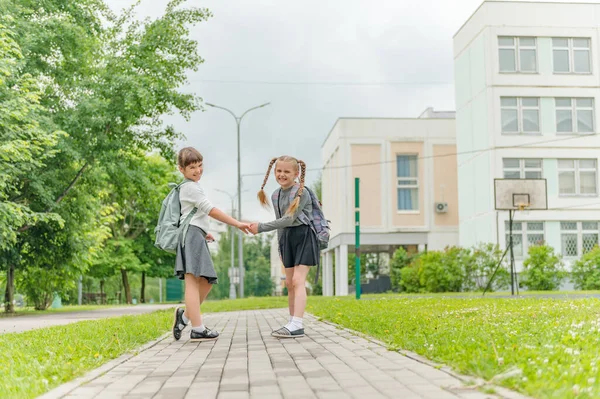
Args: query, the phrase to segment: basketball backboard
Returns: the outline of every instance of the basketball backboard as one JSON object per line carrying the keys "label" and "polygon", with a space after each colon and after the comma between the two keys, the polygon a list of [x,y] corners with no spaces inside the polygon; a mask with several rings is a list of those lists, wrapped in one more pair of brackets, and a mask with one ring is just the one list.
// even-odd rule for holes
{"label": "basketball backboard", "polygon": [[548,208],[547,199],[547,184],[546,179],[494,179],[495,201],[495,210],[545,210]]}

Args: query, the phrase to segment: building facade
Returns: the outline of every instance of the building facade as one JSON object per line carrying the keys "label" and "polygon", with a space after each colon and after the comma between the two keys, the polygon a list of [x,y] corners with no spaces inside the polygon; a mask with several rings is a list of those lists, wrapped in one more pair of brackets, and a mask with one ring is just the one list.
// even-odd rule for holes
{"label": "building facade", "polygon": [[[338,119],[322,146],[322,163],[324,167],[322,178],[322,202],[325,215],[331,222],[331,240],[328,248],[323,254],[323,295],[348,295],[348,253],[355,250],[355,212],[354,193],[355,177],[360,178],[361,252],[392,254],[399,246],[405,246],[408,250],[439,249],[458,244],[458,203],[454,112],[436,112],[428,108],[420,117],[411,119],[391,118],[342,118]],[[333,266],[337,278],[333,281]]]}
{"label": "building facade", "polygon": [[493,178],[543,178],[547,180],[548,210],[515,212],[514,248],[518,269],[530,245],[546,243],[563,255],[568,264],[599,243],[600,201],[598,197],[598,161],[600,138],[597,134],[600,52],[600,5],[580,3],[549,3],[498,1],[485,1],[454,36],[459,222],[459,242],[461,246],[470,247],[480,242],[491,242],[506,246],[508,212],[495,211]]}

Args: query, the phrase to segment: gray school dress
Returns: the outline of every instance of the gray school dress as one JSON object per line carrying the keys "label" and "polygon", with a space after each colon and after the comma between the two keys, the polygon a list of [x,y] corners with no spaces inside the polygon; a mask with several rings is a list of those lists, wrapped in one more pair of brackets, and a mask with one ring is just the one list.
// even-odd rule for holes
{"label": "gray school dress", "polygon": [[180,280],[184,280],[185,273],[190,273],[197,277],[203,277],[207,279],[210,284],[217,284],[217,276],[209,249],[205,238],[206,234],[202,229],[194,225],[190,225],[185,238],[185,246],[180,243],[177,249],[175,268],[175,274]]}

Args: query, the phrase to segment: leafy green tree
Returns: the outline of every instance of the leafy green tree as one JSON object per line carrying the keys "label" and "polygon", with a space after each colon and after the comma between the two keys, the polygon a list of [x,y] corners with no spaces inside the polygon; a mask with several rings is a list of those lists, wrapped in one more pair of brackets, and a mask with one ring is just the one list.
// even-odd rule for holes
{"label": "leafy green tree", "polygon": [[5,309],[9,312],[13,312],[14,280],[15,264],[20,261],[20,252],[17,248],[18,233],[24,226],[53,221],[59,225],[63,224],[63,220],[57,213],[40,213],[30,207],[23,194],[22,182],[30,180],[45,168],[45,163],[56,154],[56,147],[59,139],[64,133],[47,131],[38,121],[45,117],[46,111],[40,104],[39,82],[29,75],[22,72],[19,63],[22,58],[22,54],[18,45],[13,38],[13,33],[0,23],[0,250],[2,263],[8,265],[7,274],[7,285],[5,299]]}
{"label": "leafy green tree", "polygon": [[[186,73],[197,68],[202,61],[197,51],[197,44],[189,35],[190,27],[208,18],[211,14],[205,9],[181,8],[182,0],[170,1],[163,16],[153,20],[137,21],[132,7],[119,15],[112,14],[101,0],[84,0],[76,2],[49,0],[34,2],[27,0],[0,0],[0,13],[15,32],[15,39],[23,50],[22,69],[37,79],[42,90],[40,103],[52,112],[39,124],[47,131],[64,130],[70,134],[59,139],[55,156],[47,161],[42,171],[17,180],[18,198],[21,203],[27,203],[35,215],[29,218],[24,217],[12,243],[1,257],[10,264],[6,298],[11,297],[14,277],[14,264],[18,263],[24,239],[20,235],[35,226],[40,220],[58,215],[63,218],[67,217],[57,211],[62,201],[70,196],[92,169],[112,166],[123,152],[158,149],[168,158],[172,158],[174,140],[181,136],[172,127],[162,125],[161,116],[176,111],[186,117],[199,108],[199,97],[179,91],[186,82]],[[100,185],[91,191],[98,194],[104,187]],[[28,89],[32,85],[23,84],[20,88]],[[73,218],[82,218],[83,212]],[[44,157],[35,157],[40,162]]]}
{"label": "leafy green tree", "polygon": [[121,276],[127,304],[132,302],[132,295],[129,282],[128,272],[142,272],[142,292],[145,284],[145,273],[148,269],[161,275],[166,274],[167,260],[173,257],[164,256],[165,262],[156,263],[146,251],[155,254],[159,251],[151,250],[153,239],[153,230],[156,225],[159,211],[163,200],[169,189],[167,183],[176,179],[173,171],[173,167],[158,155],[147,156],[137,153],[127,153],[123,152],[119,158],[119,162],[110,167],[105,167],[108,181],[108,189],[110,193],[106,203],[112,207],[114,217],[108,227],[112,233],[96,264],[104,274],[105,269],[108,274],[111,269]]}
{"label": "leafy green tree", "polygon": [[565,277],[564,265],[560,257],[555,253],[553,248],[546,245],[531,246],[528,251],[528,257],[524,260],[523,265],[522,279],[521,284],[529,290],[554,290],[558,288]]}

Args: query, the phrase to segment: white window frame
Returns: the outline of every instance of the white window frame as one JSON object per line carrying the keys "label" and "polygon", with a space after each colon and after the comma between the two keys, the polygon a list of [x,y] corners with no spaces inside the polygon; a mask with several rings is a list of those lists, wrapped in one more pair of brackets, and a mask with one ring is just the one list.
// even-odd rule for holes
{"label": "white window frame", "polygon": [[[577,196],[590,197],[594,197],[598,195],[598,164],[597,159],[561,159],[559,160],[571,161],[575,162],[573,168],[565,168],[560,166],[560,162],[558,162],[558,168],[557,166],[559,187],[560,187],[560,171],[569,172],[574,172],[575,182],[575,193],[560,193],[559,189],[559,197],[570,197]],[[596,188],[595,193],[581,193],[581,180],[580,173],[583,172],[595,172],[595,178]],[[589,161],[595,161],[595,168],[584,168],[580,167],[580,160]]]}
{"label": "white window frame", "polygon": [[[516,258],[524,258],[527,256],[530,244],[529,243],[529,235],[542,235],[544,243],[546,239],[546,235],[545,231],[546,223],[541,221],[530,221],[526,222],[522,221],[513,221],[513,228],[512,235],[514,244],[514,236],[521,236],[521,243],[522,253],[516,253],[514,254]],[[509,243],[509,221],[505,221],[505,244],[508,245]],[[529,227],[530,224],[539,224],[540,222],[542,225],[542,230],[531,230]],[[515,229],[515,225],[519,225],[520,223],[521,229]],[[513,249],[514,252],[514,246]]]}
{"label": "white window frame", "polygon": [[[596,221],[561,221],[561,225],[560,229],[561,233],[561,252],[562,256],[568,259],[572,259],[580,257],[584,254],[583,247],[583,235],[588,234],[596,234],[600,240],[600,231],[598,227],[600,227],[600,222]],[[562,237],[566,234],[575,235],[577,236],[577,254],[573,255],[567,255],[565,252],[565,248],[563,248],[563,241]],[[576,223],[576,230],[569,230],[563,229],[562,223]],[[584,223],[597,223],[597,229],[584,229],[583,226]],[[599,241],[595,244],[600,245]]]}
{"label": "white window frame", "polygon": [[[419,188],[419,167],[418,163],[419,159],[419,154],[396,154],[396,164],[399,157],[414,157],[416,164],[416,177],[401,177],[397,176],[397,184],[396,191],[398,192],[399,189],[412,189],[416,190],[417,194],[417,200],[412,209],[398,209],[398,204],[396,204],[396,209],[398,213],[420,213],[419,195],[420,197]],[[400,184],[401,181],[413,184]]]}
{"label": "white window frame", "polygon": [[[592,74],[592,53],[591,55],[592,42],[591,38],[587,37],[553,37],[552,40],[557,39],[567,40],[568,42],[567,47],[561,46],[555,46],[554,43],[552,44],[553,54],[552,61],[553,59],[553,74],[576,74],[587,75]],[[589,60],[589,72],[575,72],[575,59],[574,55],[575,51],[583,51],[587,50],[589,54],[588,58]],[[569,71],[564,72],[560,71],[555,71],[554,64],[554,50],[567,51],[568,53],[568,57]],[[579,40],[577,39],[588,40],[589,46],[587,47],[574,47],[574,40]]]}
{"label": "white window frame", "polygon": [[[502,163],[503,177],[506,178],[506,172],[519,172],[520,179],[526,179],[526,172],[540,172],[540,178],[544,177],[543,176],[543,160],[540,158],[503,158]],[[505,160],[519,160],[519,167],[506,167],[504,164]],[[526,166],[526,161],[540,161],[540,168],[528,167]]]}
{"label": "white window frame", "polygon": [[[595,114],[595,99],[592,97],[576,97],[572,98],[568,97],[555,97],[555,126],[557,134],[582,134],[580,135],[592,134],[596,131]],[[585,111],[591,111],[592,115],[592,132],[578,132],[578,110]],[[557,111],[561,110],[570,110],[572,123],[571,124],[571,132],[558,132],[558,122]],[[577,99],[583,99],[592,101],[591,107],[577,106]],[[572,102],[570,106],[558,106],[556,101],[560,99],[568,99]]]}
{"label": "white window frame", "polygon": [[[517,97],[502,96],[500,99],[500,103],[501,111],[500,116],[501,130],[501,134],[506,135],[540,135],[541,133],[540,124],[541,126],[541,115],[540,104],[541,102],[539,97]],[[512,131],[506,132],[502,130],[502,110],[517,110],[517,131]],[[523,110],[537,110],[538,114],[538,131],[529,131],[525,132],[523,128]],[[502,106],[502,99],[516,99],[517,105],[515,106]],[[523,106],[523,99],[537,99],[537,106]]]}
{"label": "white window frame", "polygon": [[[497,45],[498,43],[498,64],[500,64],[500,50],[513,50],[515,53],[515,71],[503,71],[499,69],[499,73],[516,73],[533,74],[538,73],[539,67],[539,61],[537,45],[537,38],[529,36],[510,36],[502,35],[498,37]],[[531,71],[521,71],[521,61],[520,50],[534,50],[535,52],[536,61],[535,70]],[[513,38],[513,45],[500,45],[500,38]],[[534,46],[522,45],[520,44],[521,39],[534,39]]]}

